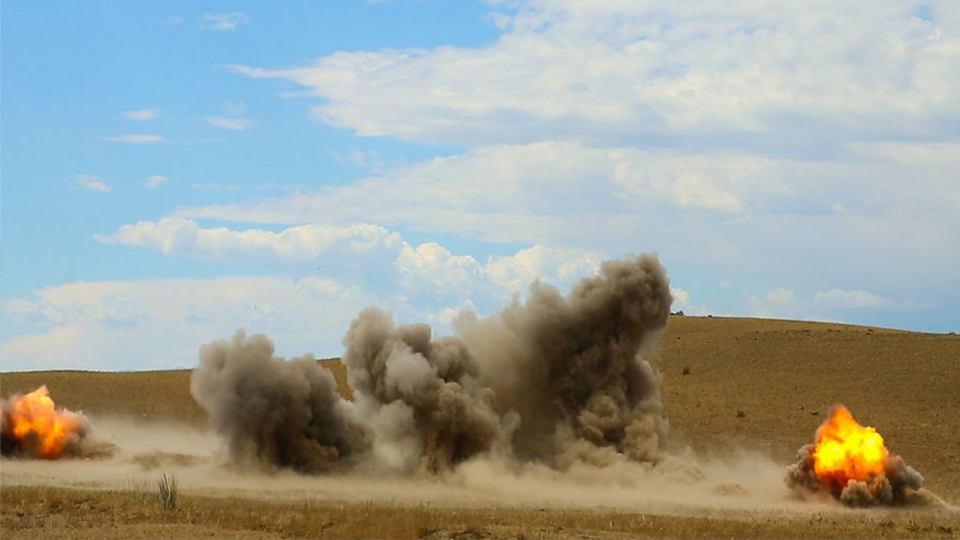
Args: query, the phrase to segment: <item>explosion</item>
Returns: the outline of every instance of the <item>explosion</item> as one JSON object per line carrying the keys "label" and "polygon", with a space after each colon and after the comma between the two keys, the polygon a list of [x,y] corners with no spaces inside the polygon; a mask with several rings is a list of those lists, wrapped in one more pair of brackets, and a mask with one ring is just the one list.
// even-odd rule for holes
{"label": "explosion", "polygon": [[56,459],[64,455],[78,454],[90,428],[89,420],[81,413],[75,413],[65,409],[57,410],[46,386],[42,386],[36,390],[24,395],[15,395],[2,401],[2,420],[0,430],[0,448],[4,455],[24,455],[44,459]]}
{"label": "explosion", "polygon": [[844,503],[853,506],[865,506],[876,504],[903,503],[908,489],[919,490],[924,479],[917,471],[905,464],[899,456],[890,454],[881,435],[873,428],[860,425],[844,405],[836,405],[831,410],[825,422],[817,429],[815,443],[806,445],[799,450],[797,463],[788,469],[787,482],[791,487],[802,487],[812,491],[824,490]]}
{"label": "explosion", "polygon": [[858,424],[847,408],[841,405],[837,407],[827,422],[818,428],[817,439],[813,453],[814,469],[817,477],[824,486],[831,489],[845,487],[850,480],[867,481],[883,473],[885,460],[889,453],[884,444],[882,436],[872,427],[865,427]]}
{"label": "explosion", "polygon": [[240,466],[251,461],[309,472],[325,471],[347,456],[357,462],[375,454],[400,469],[436,474],[482,454],[545,464],[561,471],[578,463],[604,465],[623,460],[653,464],[663,461],[668,428],[659,394],[660,376],[640,354],[651,347],[667,322],[672,299],[665,270],[654,255],[643,255],[630,259],[604,261],[596,276],[584,279],[565,296],[549,285],[534,283],[525,303],[517,298],[500,313],[485,317],[463,311],[454,326],[458,335],[436,338],[426,324],[396,325],[390,314],[375,308],[364,309],[346,332],[343,359],[355,404],[339,397],[334,379],[310,357],[292,363],[273,356],[273,344],[266,336],[238,333],[232,341],[214,342],[202,348],[200,364],[191,375],[191,392],[230,447],[231,459]]}

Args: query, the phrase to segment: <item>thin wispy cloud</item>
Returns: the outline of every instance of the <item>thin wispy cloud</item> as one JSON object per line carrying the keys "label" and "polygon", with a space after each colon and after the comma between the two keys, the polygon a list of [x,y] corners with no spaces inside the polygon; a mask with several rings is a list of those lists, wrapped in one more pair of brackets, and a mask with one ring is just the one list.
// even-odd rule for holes
{"label": "thin wispy cloud", "polygon": [[238,191],[240,188],[240,186],[231,184],[211,183],[195,183],[191,185],[191,188],[197,190],[220,191]]}
{"label": "thin wispy cloud", "polygon": [[253,121],[240,118],[231,118],[223,117],[209,116],[200,119],[209,124],[218,127],[231,130],[242,131],[253,125]]}
{"label": "thin wispy cloud", "polygon": [[229,13],[203,13],[202,18],[206,22],[200,26],[204,29],[222,31],[231,31],[236,29],[240,25],[248,23],[250,19],[248,15],[242,12],[233,12]]}
{"label": "thin wispy cloud", "polygon": [[178,25],[183,23],[186,21],[179,15],[173,15],[164,20],[164,23],[170,25]]}
{"label": "thin wispy cloud", "polygon": [[128,120],[142,121],[146,121],[154,119],[158,116],[159,112],[158,109],[137,109],[139,110],[123,111],[122,113],[123,117]]}
{"label": "thin wispy cloud", "polygon": [[907,299],[897,301],[866,290],[847,290],[834,288],[828,291],[817,291],[811,296],[802,295],[783,287],[769,290],[764,296],[752,295],[746,301],[752,315],[760,317],[787,318],[811,320],[842,320],[842,314],[857,310],[862,312],[883,310],[906,311],[929,310],[936,305]]}
{"label": "thin wispy cloud", "polygon": [[133,135],[124,135],[103,137],[103,140],[113,142],[117,142],[131,144],[149,144],[166,142],[167,140],[163,137],[156,135],[149,135],[135,134]]}
{"label": "thin wispy cloud", "polygon": [[328,150],[328,154],[335,160],[340,163],[349,163],[364,169],[370,169],[374,171],[381,171],[382,165],[378,150],[369,150],[367,151],[356,149],[345,154],[341,154],[333,151]]}
{"label": "thin wispy cloud", "polygon": [[227,101],[224,106],[228,114],[235,115],[240,115],[246,111],[246,104],[242,101]]}
{"label": "thin wispy cloud", "polygon": [[162,175],[154,175],[147,179],[145,184],[147,188],[151,189],[155,189],[168,180],[168,178]]}
{"label": "thin wispy cloud", "polygon": [[77,185],[82,188],[91,191],[106,193],[112,192],[112,188],[104,182],[97,176],[85,174],[76,174],[74,178]]}

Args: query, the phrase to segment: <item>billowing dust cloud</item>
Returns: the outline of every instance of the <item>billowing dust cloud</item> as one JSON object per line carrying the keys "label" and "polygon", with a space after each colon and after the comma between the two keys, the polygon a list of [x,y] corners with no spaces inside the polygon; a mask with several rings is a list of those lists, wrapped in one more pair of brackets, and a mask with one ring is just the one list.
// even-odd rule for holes
{"label": "billowing dust cloud", "polygon": [[484,318],[464,312],[455,324],[458,335],[434,340],[428,325],[395,326],[390,316],[377,308],[366,308],[352,324],[344,340],[344,362],[356,401],[355,411],[336,394],[333,378],[310,359],[286,362],[272,357],[273,345],[263,336],[213,343],[201,349],[201,364],[192,377],[192,394],[209,413],[216,429],[228,438],[232,456],[238,463],[250,459],[310,471],[319,470],[338,459],[360,453],[372,439],[373,455],[403,469],[435,473],[482,454],[563,469],[577,463],[604,465],[621,460],[656,463],[662,459],[668,426],[662,415],[658,374],[640,355],[666,325],[672,299],[665,271],[654,256],[642,255],[636,258],[603,262],[597,276],[585,279],[565,297],[549,285],[533,284],[527,302],[516,300],[499,314]]}
{"label": "billowing dust cloud", "polygon": [[248,338],[242,330],[231,339],[214,342],[200,348],[200,365],[191,374],[191,393],[200,405],[208,412],[211,424],[227,441],[231,458],[238,464],[288,467],[305,472],[318,472],[328,469],[342,460],[365,450],[369,444],[367,429],[354,419],[353,404],[341,398],[336,389],[336,381],[331,373],[317,364],[312,355],[287,361],[273,356],[275,346],[265,335],[255,335]]}
{"label": "billowing dust cloud", "polygon": [[95,442],[87,437],[93,428],[84,414],[63,409],[57,409],[45,385],[25,395],[16,395],[0,400],[0,451],[5,455],[50,459],[85,456],[92,457],[110,453],[112,445]]}
{"label": "billowing dust cloud", "polygon": [[458,323],[459,332],[482,366],[481,381],[495,391],[499,412],[517,411],[522,427],[514,432],[512,447],[520,460],[539,460],[561,469],[577,461],[601,465],[622,457],[635,461],[656,462],[662,457],[668,426],[663,417],[659,389],[660,377],[640,355],[641,350],[654,344],[656,336],[666,325],[672,300],[665,271],[655,256],[642,255],[634,259],[605,261],[596,277],[584,279],[565,299],[554,287],[534,283],[527,303],[515,302],[498,315],[483,319],[465,314]]}
{"label": "billowing dust cloud", "polygon": [[868,506],[880,504],[902,504],[911,492],[921,489],[923,478],[919,472],[904,463],[900,456],[892,454],[887,449],[881,436],[875,429],[859,425],[844,405],[836,405],[831,410],[827,418],[817,431],[815,443],[803,446],[798,452],[798,461],[789,467],[786,482],[791,488],[813,492],[826,492],[845,504],[852,506]]}
{"label": "billowing dust cloud", "polygon": [[347,348],[343,360],[348,370],[348,380],[355,393],[359,411],[376,429],[378,434],[408,460],[415,459],[422,470],[436,472],[483,452],[488,451],[510,431],[510,424],[515,424],[516,413],[502,419],[494,407],[494,391],[478,383],[479,365],[461,340],[451,337],[431,341],[431,328],[424,324],[395,327],[389,315],[376,308],[367,308],[352,324],[344,340]]}

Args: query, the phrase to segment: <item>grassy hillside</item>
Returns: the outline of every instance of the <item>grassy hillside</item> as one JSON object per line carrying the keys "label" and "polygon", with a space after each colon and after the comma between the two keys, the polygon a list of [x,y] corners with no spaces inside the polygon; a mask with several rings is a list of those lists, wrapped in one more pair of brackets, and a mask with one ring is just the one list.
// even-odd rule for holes
{"label": "grassy hillside", "polygon": [[[674,443],[712,451],[744,446],[759,449],[783,461],[791,460],[797,448],[810,439],[832,403],[845,403],[861,423],[874,426],[884,437],[889,448],[926,475],[926,486],[949,500],[960,503],[960,335],[926,334],[834,324],[730,318],[673,317],[661,340],[656,360],[664,376],[662,386],[666,415],[671,421]],[[189,395],[189,371],[109,373],[60,371],[48,372],[7,373],[0,375],[0,393],[5,396],[47,385],[58,404],[95,415],[123,413],[144,419],[171,420],[203,425],[205,415]],[[344,367],[337,361],[326,361],[322,364],[335,372],[342,391],[346,392]]]}

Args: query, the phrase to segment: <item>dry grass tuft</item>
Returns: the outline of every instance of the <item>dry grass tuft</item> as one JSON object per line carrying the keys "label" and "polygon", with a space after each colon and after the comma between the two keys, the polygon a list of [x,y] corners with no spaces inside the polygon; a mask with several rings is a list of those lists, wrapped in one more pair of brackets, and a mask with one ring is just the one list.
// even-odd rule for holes
{"label": "dry grass tuft", "polygon": [[162,508],[169,511],[176,511],[179,507],[178,497],[179,493],[179,488],[175,477],[171,476],[169,477],[164,473],[157,482],[158,492],[159,497]]}

